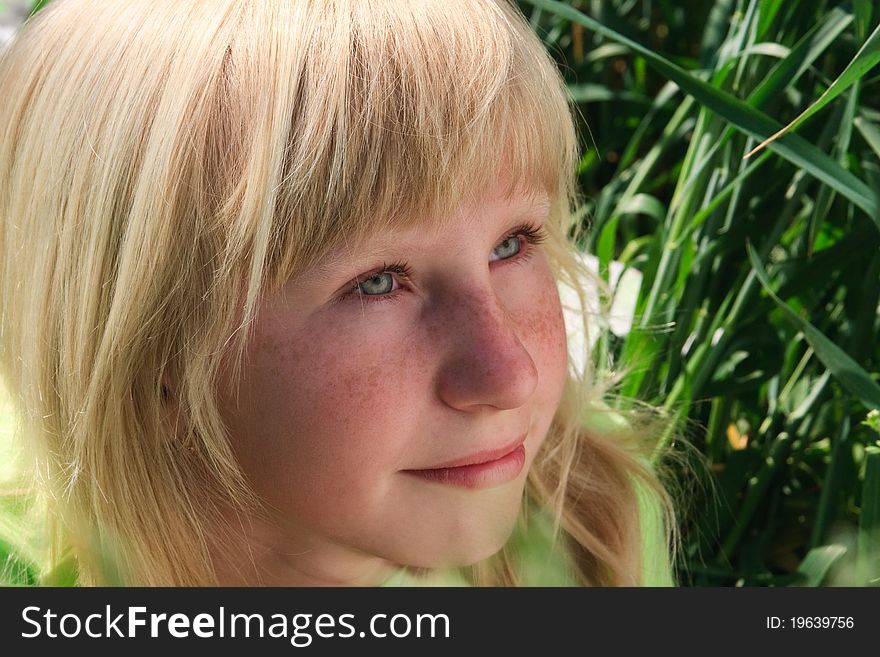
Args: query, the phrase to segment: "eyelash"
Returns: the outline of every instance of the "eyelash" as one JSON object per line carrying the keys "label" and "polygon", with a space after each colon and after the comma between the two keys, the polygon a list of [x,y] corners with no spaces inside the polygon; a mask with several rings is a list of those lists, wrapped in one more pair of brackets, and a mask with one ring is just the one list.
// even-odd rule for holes
{"label": "eyelash", "polygon": [[[499,244],[501,244],[514,237],[523,237],[526,247],[520,247],[519,253],[500,261],[524,262],[530,258],[534,251],[534,247],[546,241],[548,236],[544,227],[531,223],[523,223],[506,235]],[[397,301],[399,297],[395,291],[382,295],[375,295],[359,294],[357,290],[361,283],[357,281],[351,289],[340,297],[340,301],[354,297],[369,303],[380,303]],[[411,279],[412,270],[406,261],[398,261],[391,264],[384,264],[381,269],[364,275],[361,280],[365,281],[376,276],[387,273],[395,273],[404,280]]]}

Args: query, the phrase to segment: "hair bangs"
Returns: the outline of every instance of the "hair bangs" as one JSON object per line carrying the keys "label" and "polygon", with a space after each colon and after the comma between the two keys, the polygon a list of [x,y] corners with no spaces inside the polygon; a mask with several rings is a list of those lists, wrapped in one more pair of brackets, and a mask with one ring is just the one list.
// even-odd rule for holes
{"label": "hair bangs", "polygon": [[303,59],[301,77],[296,88],[271,232],[278,237],[271,248],[264,282],[271,290],[338,247],[350,248],[377,232],[426,224],[439,229],[463,199],[501,182],[508,195],[519,189],[549,193],[554,208],[569,208],[577,146],[569,106],[556,67],[517,12],[505,0],[497,3],[445,2],[401,3],[339,2],[316,23]]}

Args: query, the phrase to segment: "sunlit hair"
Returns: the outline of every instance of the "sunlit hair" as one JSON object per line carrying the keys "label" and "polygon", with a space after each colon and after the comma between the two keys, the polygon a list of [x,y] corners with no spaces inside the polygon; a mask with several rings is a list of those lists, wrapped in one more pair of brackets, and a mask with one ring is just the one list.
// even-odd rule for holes
{"label": "sunlit hair", "polygon": [[[237,379],[258,300],[339,246],[355,244],[375,231],[444,220],[463,199],[504,178],[510,189],[546,189],[553,201],[547,253],[558,280],[578,290],[589,276],[574,248],[578,143],[573,118],[559,71],[517,9],[503,0],[306,0],[302,1],[56,0],[27,24],[0,59],[0,266],[2,270],[1,364],[54,521],[54,561],[73,551],[82,584],[199,585],[216,583],[211,556],[240,530],[234,519],[265,512],[240,469],[217,406],[220,381]],[[551,510],[579,581],[588,585],[631,585],[642,581],[637,486],[655,497],[670,550],[676,545],[674,505],[645,458],[663,424],[630,410],[628,430],[598,431],[594,422],[610,384],[597,382],[588,357],[583,377],[571,367],[562,402],[528,477],[525,500]],[[518,584],[516,555],[508,548],[465,571],[476,585]]]}

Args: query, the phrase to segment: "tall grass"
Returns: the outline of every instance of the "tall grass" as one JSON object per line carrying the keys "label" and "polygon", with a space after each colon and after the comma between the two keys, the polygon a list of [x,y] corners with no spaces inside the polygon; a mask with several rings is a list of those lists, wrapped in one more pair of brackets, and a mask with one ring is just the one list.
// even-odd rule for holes
{"label": "tall grass", "polygon": [[[633,328],[626,336],[603,335],[594,351],[597,367],[606,367],[608,357],[633,369],[622,382],[621,393],[656,404],[691,428],[687,436],[707,458],[715,486],[698,486],[685,523],[688,546],[678,579],[690,585],[761,585],[878,584],[880,580],[880,441],[880,346],[877,341],[880,286],[880,62],[880,11],[875,2],[720,0],[713,3],[672,3],[659,0],[561,3],[550,0],[523,0],[519,4],[560,64],[584,119],[585,153],[579,167],[590,230],[582,248],[596,255],[606,278],[613,259],[643,273]],[[754,154],[752,149],[804,112],[804,118]]]}

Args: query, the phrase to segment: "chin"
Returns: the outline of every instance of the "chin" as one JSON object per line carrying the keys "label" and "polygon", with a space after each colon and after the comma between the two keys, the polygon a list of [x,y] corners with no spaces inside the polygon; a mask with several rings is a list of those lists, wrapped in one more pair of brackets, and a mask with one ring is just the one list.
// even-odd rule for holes
{"label": "chin", "polygon": [[506,513],[502,519],[496,514],[492,519],[482,518],[475,518],[468,522],[457,523],[453,529],[440,532],[434,532],[420,541],[424,549],[408,555],[402,562],[413,567],[431,569],[455,568],[473,565],[491,557],[500,551],[511,537],[517,520],[517,513],[515,509],[513,513]]}
{"label": "chin", "polygon": [[491,557],[501,551],[509,539],[513,529],[510,530],[502,537],[498,537],[493,541],[485,541],[481,544],[472,546],[467,550],[463,551],[459,554],[449,563],[447,567],[461,567],[474,565]]}

